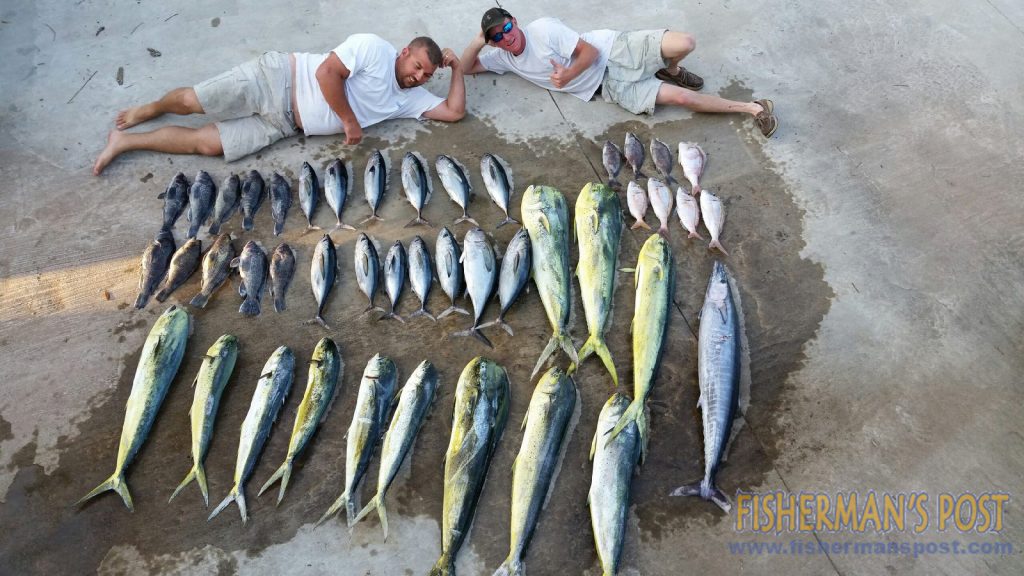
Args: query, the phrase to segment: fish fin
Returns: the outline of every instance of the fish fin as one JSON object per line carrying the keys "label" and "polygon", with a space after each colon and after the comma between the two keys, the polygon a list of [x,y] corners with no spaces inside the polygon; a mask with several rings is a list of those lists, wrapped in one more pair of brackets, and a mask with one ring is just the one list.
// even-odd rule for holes
{"label": "fish fin", "polygon": [[623,413],[613,429],[609,432],[610,436],[606,443],[613,439],[631,422],[635,422],[638,430],[641,442],[641,461],[645,460],[647,449],[648,425],[646,411],[643,405],[643,398],[634,399]]}
{"label": "fish fin", "polygon": [[247,298],[241,305],[238,312],[244,316],[258,316],[261,312],[259,300],[253,298]]}
{"label": "fish fin", "polygon": [[520,222],[514,218],[513,218],[506,213],[506,218],[500,222],[497,226],[497,228],[499,228],[507,224],[513,223],[520,224]]}
{"label": "fish fin", "polygon": [[702,391],[699,395],[696,407],[702,409],[703,405],[703,395]]}
{"label": "fish fin", "polygon": [[448,315],[455,313],[460,313],[466,315],[471,315],[468,311],[462,308],[453,305],[448,308],[436,316],[438,319],[443,318]]}
{"label": "fish fin", "polygon": [[642,172],[643,171],[638,168],[633,168],[635,177],[634,179],[638,180],[642,178],[647,178],[647,175]]}
{"label": "fish fin", "polygon": [[553,334],[541,354],[530,377],[531,381],[533,379],[547,360],[553,353],[559,342],[559,334]]}
{"label": "fish fin", "polygon": [[285,295],[281,294],[282,295],[275,295],[274,305],[275,307],[275,311],[279,313],[285,310],[286,306]]}
{"label": "fish fin", "polygon": [[636,221],[631,227],[631,231],[633,229],[643,228],[649,230],[651,229],[649,225],[641,218]]}
{"label": "fish fin", "polygon": [[180,484],[176,488],[168,500],[168,504],[190,483],[195,480],[199,486],[202,493],[206,508],[209,506],[209,502],[206,476],[204,468],[201,463],[196,463],[188,473]]}
{"label": "fish fin", "polygon": [[188,303],[192,306],[202,309],[208,304],[209,295],[205,295],[202,291],[192,298],[192,300]]}
{"label": "fish fin", "polygon": [[329,331],[330,329],[329,325],[326,322],[320,314],[317,314],[317,315],[314,320],[317,323]]}
{"label": "fish fin", "polygon": [[579,362],[578,355],[571,338],[567,335],[563,333],[557,336],[559,345],[573,363],[578,364]]}
{"label": "fish fin", "polygon": [[254,226],[253,217],[251,216],[243,216],[242,226],[245,231],[249,231],[253,230]]}
{"label": "fish fin", "polygon": [[669,496],[698,496],[705,500],[712,501],[721,508],[724,512],[729,513],[731,509],[731,500],[726,494],[712,484],[706,478],[697,483],[682,486],[672,491]]}
{"label": "fish fin", "polygon": [[618,378],[616,369],[610,352],[604,340],[598,335],[595,334],[590,336],[581,348],[579,352],[579,363],[571,365],[573,372],[590,354],[595,354],[601,359],[612,378],[614,387],[618,387]]}
{"label": "fish fin", "polygon": [[705,239],[696,231],[692,231],[688,234],[687,239],[693,238],[696,238],[701,240]]}
{"label": "fish fin", "polygon": [[343,229],[353,231],[357,230],[358,229],[349,224],[339,221],[334,228],[334,230],[341,229]]}
{"label": "fish fin", "polygon": [[327,520],[338,513],[344,505],[347,509],[349,499],[347,490],[338,497],[321,518],[317,521],[316,526],[320,526]]}
{"label": "fish fin", "polygon": [[240,257],[235,257],[231,261],[230,260],[229,267],[234,268],[238,268],[240,264]]}
{"label": "fish fin", "polygon": [[134,511],[133,501],[127,486],[123,471],[116,472],[82,498],[75,503],[75,506],[79,506],[94,497],[106,491],[114,491],[121,497],[126,507],[132,512]]}
{"label": "fish fin", "polygon": [[665,223],[661,223],[658,232],[661,235],[667,240],[669,239],[669,231],[667,226]]}
{"label": "fish fin", "polygon": [[372,221],[381,221],[385,220],[374,213],[371,214],[371,215],[361,221],[360,220],[360,224],[365,224]]}
{"label": "fish fin", "polygon": [[452,336],[460,337],[469,336],[474,336],[490,348],[493,349],[493,345],[485,335],[480,331],[480,327],[471,327],[470,329],[458,332],[453,333]]}
{"label": "fish fin", "polygon": [[421,217],[421,216],[417,215],[417,216],[408,222],[404,227],[406,228],[418,225],[424,225],[430,227],[434,227],[431,223]]}
{"label": "fish fin", "polygon": [[211,513],[208,518],[208,522],[215,517],[229,505],[233,501],[238,504],[243,523],[243,524],[247,522],[247,516],[244,496],[240,491],[238,485],[234,485],[226,497]]}
{"label": "fish fin", "polygon": [[521,424],[521,430],[525,430],[527,423],[529,414],[528,410],[524,415],[523,420]]}
{"label": "fish fin", "polygon": [[514,336],[514,333],[510,325],[504,322],[500,316],[493,321],[480,325],[479,328],[481,329],[492,326],[498,326],[506,331],[510,336]]}
{"label": "fish fin", "polygon": [[208,234],[212,236],[219,234],[221,223],[215,220],[210,226],[208,230]]}
{"label": "fish fin", "polygon": [[428,576],[455,576],[455,568],[453,559],[450,555],[443,553],[429,573]]}
{"label": "fish fin", "polygon": [[493,574],[493,576],[525,576],[525,567],[523,561],[519,558],[510,555],[503,563]]}
{"label": "fish fin", "polygon": [[479,227],[479,223],[473,218],[465,214],[461,217],[457,218],[454,222],[453,226],[459,224],[463,222],[469,222],[475,226]]}
{"label": "fish fin", "polygon": [[137,309],[143,309],[147,304],[149,299],[149,295],[145,294],[139,294],[135,303],[134,307]]}
{"label": "fish fin", "polygon": [[540,222],[549,234],[551,230],[550,222],[545,214],[542,212],[537,214]]}
{"label": "fish fin", "polygon": [[372,311],[377,311],[382,313],[386,312],[384,309],[371,303],[364,310],[360,315],[360,316],[368,313]]}
{"label": "fish fin", "polygon": [[167,195],[166,191],[159,193],[157,197],[159,199],[165,199]]}
{"label": "fish fin", "polygon": [[437,318],[433,315],[428,312],[423,306],[420,309],[414,312],[410,315],[410,319],[419,316],[423,316],[427,317],[436,322]]}
{"label": "fish fin", "polygon": [[404,324],[406,321],[399,315],[393,311],[391,311],[378,318],[378,321],[393,318]]}
{"label": "fish fin", "polygon": [[283,497],[292,469],[292,464],[286,460],[271,476],[260,489],[257,495],[257,499],[259,497],[275,483],[279,480],[281,480],[281,488],[279,492],[279,496],[277,502],[279,505]]}
{"label": "fish fin", "polygon": [[728,252],[724,248],[720,242],[716,239],[712,239],[709,245],[709,250],[717,248],[725,256],[729,256]]}

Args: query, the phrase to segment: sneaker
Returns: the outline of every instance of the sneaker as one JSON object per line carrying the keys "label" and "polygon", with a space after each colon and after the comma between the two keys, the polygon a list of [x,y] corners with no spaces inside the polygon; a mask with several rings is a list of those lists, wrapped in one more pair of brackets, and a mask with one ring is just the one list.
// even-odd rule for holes
{"label": "sneaker", "polygon": [[704,83],[703,79],[699,76],[687,70],[687,69],[679,65],[679,71],[675,74],[670,73],[666,68],[660,69],[655,75],[656,78],[670,84],[693,90],[699,90],[703,87]]}
{"label": "sneaker", "polygon": [[778,127],[778,121],[773,112],[773,102],[768,99],[759,99],[753,103],[759,104],[763,110],[755,118],[755,124],[762,134],[767,138],[772,136]]}

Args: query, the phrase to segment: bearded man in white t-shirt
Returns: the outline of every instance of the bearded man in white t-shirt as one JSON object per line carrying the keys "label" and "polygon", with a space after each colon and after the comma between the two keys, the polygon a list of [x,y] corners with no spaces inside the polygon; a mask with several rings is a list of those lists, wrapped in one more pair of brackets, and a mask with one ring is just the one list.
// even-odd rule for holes
{"label": "bearded man in white t-shirt", "polygon": [[[465,86],[460,60],[450,48],[441,49],[430,37],[418,37],[400,51],[374,34],[354,34],[328,54],[266,52],[258,58],[191,87],[175,88],[157,101],[120,111],[116,118],[116,129],[109,132],[107,145],[96,160],[93,171],[97,176],[119,154],[136,149],[178,154],[223,155],[226,161],[236,160],[301,131],[307,135],[345,134],[345,144],[357,144],[362,138],[362,128],[393,118],[425,118],[452,123],[465,117]],[[197,129],[177,126],[163,127],[150,132],[128,133],[123,130],[166,114],[204,114],[221,119]],[[440,66],[452,69],[447,99],[442,99],[422,87]]]}
{"label": "bearded man in white t-shirt", "polygon": [[[570,93],[587,102],[600,92],[606,101],[614,102],[634,114],[653,113],[656,105],[676,105],[698,112],[717,113],[747,113],[754,117],[756,126],[765,137],[771,137],[778,125],[771,100],[764,99],[751,102],[738,102],[696,92],[703,87],[703,79],[679,65],[681,61],[695,49],[695,40],[690,34],[662,29],[641,31],[596,30],[579,34],[554,17],[541,18],[521,27],[515,17],[502,8],[491,8],[483,15],[480,32],[463,52],[462,63],[467,74],[511,72],[545,89]],[[497,49],[479,54],[487,44]]]}

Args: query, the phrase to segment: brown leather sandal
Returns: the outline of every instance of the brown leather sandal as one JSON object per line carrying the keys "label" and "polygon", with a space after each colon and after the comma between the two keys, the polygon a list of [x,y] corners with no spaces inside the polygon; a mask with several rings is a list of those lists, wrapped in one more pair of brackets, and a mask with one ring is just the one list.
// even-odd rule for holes
{"label": "brown leather sandal", "polygon": [[703,87],[704,83],[703,79],[699,76],[687,70],[687,69],[679,65],[679,72],[675,74],[670,73],[666,68],[660,69],[655,75],[656,78],[670,84],[693,90],[699,90]]}
{"label": "brown leather sandal", "polygon": [[753,102],[763,107],[762,111],[755,116],[755,124],[762,134],[767,138],[771,137],[775,132],[778,126],[778,121],[773,112],[774,109],[772,100],[767,99],[760,99]]}

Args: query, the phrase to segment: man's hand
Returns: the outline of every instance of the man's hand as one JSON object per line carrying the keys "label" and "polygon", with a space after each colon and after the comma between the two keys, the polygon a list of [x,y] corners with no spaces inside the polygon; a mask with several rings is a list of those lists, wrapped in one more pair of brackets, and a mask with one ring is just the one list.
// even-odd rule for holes
{"label": "man's hand", "polygon": [[556,88],[561,89],[569,83],[575,77],[568,68],[564,67],[553,59],[549,60],[553,67],[553,71],[550,77],[552,83]]}
{"label": "man's hand", "polygon": [[486,39],[482,30],[474,37],[474,38],[469,45],[479,51],[481,49],[486,45],[488,40]]}
{"label": "man's hand", "polygon": [[444,48],[442,51],[442,62],[441,66],[444,67],[451,68],[453,72],[461,70],[461,64],[460,60],[451,48]]}
{"label": "man's hand", "polygon": [[345,140],[345,145],[354,145],[359,143],[362,139],[363,134],[361,127],[357,122],[344,124]]}

